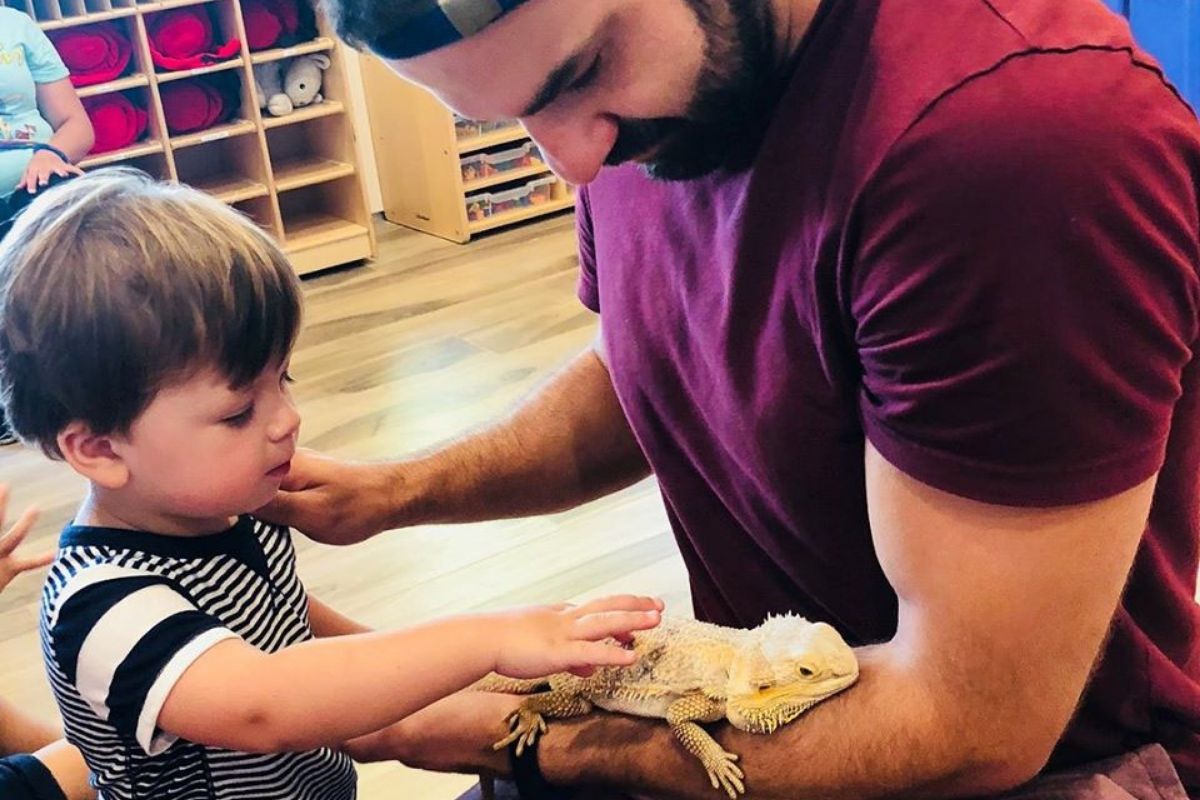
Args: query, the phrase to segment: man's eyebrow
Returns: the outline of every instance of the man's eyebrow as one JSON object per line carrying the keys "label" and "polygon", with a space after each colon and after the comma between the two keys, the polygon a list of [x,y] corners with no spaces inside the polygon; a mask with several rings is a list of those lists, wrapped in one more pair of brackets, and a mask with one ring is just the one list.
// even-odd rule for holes
{"label": "man's eyebrow", "polygon": [[564,61],[552,71],[537,93],[532,101],[519,116],[523,118],[534,116],[549,105],[568,88],[577,75],[583,57],[582,53],[577,53]]}

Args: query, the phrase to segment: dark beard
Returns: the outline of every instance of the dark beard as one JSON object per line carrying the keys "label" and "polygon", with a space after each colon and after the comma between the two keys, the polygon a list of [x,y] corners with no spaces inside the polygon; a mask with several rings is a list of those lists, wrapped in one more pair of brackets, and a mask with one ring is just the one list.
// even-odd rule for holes
{"label": "dark beard", "polygon": [[685,0],[694,11],[706,37],[705,59],[695,95],[684,117],[620,121],[618,138],[606,161],[610,166],[643,157],[642,167],[650,177],[660,180],[690,180],[721,170],[736,171],[750,166],[786,81],[777,55],[774,19],[765,0]]}

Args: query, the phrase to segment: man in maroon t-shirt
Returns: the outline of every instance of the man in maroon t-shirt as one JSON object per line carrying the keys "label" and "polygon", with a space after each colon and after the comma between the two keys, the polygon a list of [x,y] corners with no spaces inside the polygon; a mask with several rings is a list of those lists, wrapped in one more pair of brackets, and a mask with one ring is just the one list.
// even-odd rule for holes
{"label": "man in maroon t-shirt", "polygon": [[[520,117],[559,174],[580,190],[581,301],[602,315],[602,337],[508,420],[419,461],[363,467],[305,458],[274,512],[322,540],[347,542],[399,525],[539,513],[567,507],[655,474],[689,570],[697,615],[721,623],[752,626],[772,612],[793,610],[833,624],[860,647],[861,683],[770,738],[717,728],[719,741],[742,755],[752,796],[784,798],[994,794],[1034,778],[1087,797],[1176,797],[1200,792],[1200,614],[1194,601],[1200,522],[1200,370],[1193,363],[1199,329],[1200,126],[1122,21],[1092,0],[331,0],[341,31],[471,118]],[[549,784],[600,784],[662,797],[712,798],[713,790],[663,725],[605,716],[552,726],[534,758],[514,761],[528,795],[550,795]],[[487,752],[512,698],[459,696],[363,744],[358,752],[436,768],[506,769],[505,755]]]}

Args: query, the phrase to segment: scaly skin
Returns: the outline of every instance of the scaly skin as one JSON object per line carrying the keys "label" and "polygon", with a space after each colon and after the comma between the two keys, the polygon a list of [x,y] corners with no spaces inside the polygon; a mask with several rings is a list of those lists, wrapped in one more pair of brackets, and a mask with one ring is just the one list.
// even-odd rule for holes
{"label": "scaly skin", "polygon": [[544,680],[519,681],[492,675],[475,686],[480,690],[530,695],[508,721],[512,732],[494,746],[499,750],[515,742],[519,755],[546,730],[546,719],[562,719],[589,713],[594,708],[666,720],[683,747],[702,763],[715,789],[722,789],[734,800],[745,791],[744,774],[736,764],[737,755],[727,752],[698,724],[725,720],[743,732],[767,734],[790,722],[816,704],[852,685],[859,674],[854,652],[831,626],[790,615],[771,618],[753,630],[733,629],[695,621],[666,618],[658,628],[635,635],[633,648],[640,658],[632,667],[602,668],[586,679],[563,673]]}

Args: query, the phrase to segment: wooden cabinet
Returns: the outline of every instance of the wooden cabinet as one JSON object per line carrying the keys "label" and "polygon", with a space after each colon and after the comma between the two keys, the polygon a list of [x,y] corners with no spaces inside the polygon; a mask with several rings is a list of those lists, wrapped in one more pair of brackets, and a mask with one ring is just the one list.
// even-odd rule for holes
{"label": "wooden cabinet", "polygon": [[396,76],[376,58],[363,58],[362,65],[385,216],[390,221],[458,242],[467,242],[473,235],[573,208],[575,195],[570,187],[553,175],[523,128],[514,121],[486,125],[457,118],[429,92]]}

